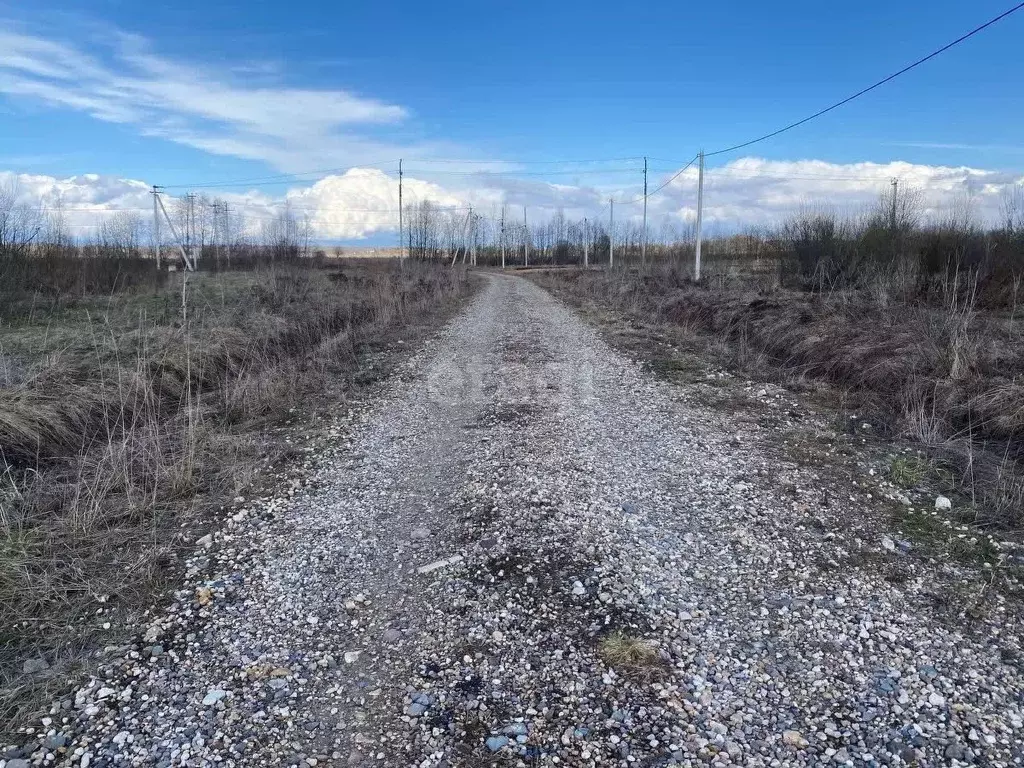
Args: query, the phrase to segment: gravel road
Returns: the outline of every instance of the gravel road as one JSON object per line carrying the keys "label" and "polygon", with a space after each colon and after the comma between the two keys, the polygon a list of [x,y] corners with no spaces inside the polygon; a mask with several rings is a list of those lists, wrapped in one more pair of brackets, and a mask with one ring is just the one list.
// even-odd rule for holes
{"label": "gravel road", "polygon": [[185,587],[140,629],[137,643],[111,654],[91,683],[57,704],[20,753],[9,752],[6,768],[31,765],[150,766],[825,765],[1024,765],[1024,669],[1017,626],[1008,615],[957,623],[927,608],[928,571],[919,569],[903,580],[886,579],[882,563],[904,555],[845,528],[861,497],[765,450],[773,435],[702,405],[683,387],[659,381],[610,347],[574,313],[526,279],[491,274],[473,302],[365,404],[339,417],[333,448],[309,460],[309,476],[271,498],[237,500],[211,538],[198,542]]}

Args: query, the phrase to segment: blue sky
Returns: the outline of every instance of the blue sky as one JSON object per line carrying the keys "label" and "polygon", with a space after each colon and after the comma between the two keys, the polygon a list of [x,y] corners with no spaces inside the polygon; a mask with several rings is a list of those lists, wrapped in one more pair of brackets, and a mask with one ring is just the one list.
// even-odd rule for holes
{"label": "blue sky", "polygon": [[[456,189],[465,181],[451,172],[474,168],[425,162],[438,159],[503,160],[529,181],[635,189],[637,160],[575,166],[545,165],[546,161],[650,157],[658,180],[703,147],[709,151],[764,133],[844,97],[1008,8],[1009,0],[972,2],[864,2],[853,4],[729,2],[707,4],[578,2],[501,4],[459,3],[254,3],[181,0],[173,4],[54,0],[44,4],[0,3],[0,165],[0,170],[57,177],[90,173],[168,184],[193,184],[404,159],[427,180]],[[1024,87],[1024,10],[909,74],[827,116],[744,152],[770,162],[823,161],[835,166],[902,161],[918,166],[970,167],[1019,175],[1024,165]],[[255,187],[270,196],[286,193],[282,186]]]}

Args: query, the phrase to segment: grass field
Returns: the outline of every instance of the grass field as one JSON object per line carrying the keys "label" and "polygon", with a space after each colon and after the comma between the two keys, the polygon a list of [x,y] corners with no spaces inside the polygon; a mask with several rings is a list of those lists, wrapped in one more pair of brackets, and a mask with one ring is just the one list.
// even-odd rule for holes
{"label": "grass field", "polygon": [[296,260],[218,274],[157,273],[145,260],[77,261],[48,264],[51,290],[37,290],[39,282],[26,277],[19,292],[10,280],[0,316],[0,716],[7,723],[39,704],[51,685],[67,684],[68,674],[93,647],[113,640],[123,617],[146,606],[176,571],[179,552],[201,536],[212,509],[253,487],[260,473],[287,460],[294,449],[269,428],[335,410],[367,375],[366,361],[398,338],[412,339],[432,326],[470,291],[465,272],[429,265],[365,260],[315,265]]}
{"label": "grass field", "polygon": [[777,278],[713,275],[695,285],[688,269],[672,263],[645,268],[536,273],[533,278],[570,302],[600,312],[610,307],[640,324],[659,327],[677,344],[689,345],[737,369],[781,380],[799,388],[818,381],[830,386],[846,409],[871,415],[889,436],[907,439],[926,449],[933,460],[971,503],[959,511],[972,523],[1016,532],[1024,528],[1024,324],[1013,306],[981,307],[967,275],[962,283],[950,282],[948,291],[917,300],[883,291],[853,288],[825,292],[783,287]]}

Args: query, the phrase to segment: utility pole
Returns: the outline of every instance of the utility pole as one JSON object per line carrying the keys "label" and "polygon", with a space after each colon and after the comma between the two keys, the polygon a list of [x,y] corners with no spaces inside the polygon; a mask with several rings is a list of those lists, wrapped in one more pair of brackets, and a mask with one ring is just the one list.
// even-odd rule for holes
{"label": "utility pole", "polygon": [[403,179],[402,158],[399,161],[399,191],[398,196],[399,218],[399,249],[400,263],[404,265],[405,252],[404,248],[403,225]]}
{"label": "utility pole", "polygon": [[699,282],[701,278],[701,259],[702,237],[702,220],[703,198],[704,170],[704,153],[702,149],[699,154],[699,164],[698,187],[696,233],[694,277],[695,282]]}
{"label": "utility pole", "polygon": [[451,266],[454,267],[458,259],[460,250],[462,251],[462,262],[464,266],[469,258],[468,238],[472,219],[472,209],[470,207],[463,230],[462,243],[463,247],[461,249],[455,246],[453,237],[451,250],[452,254],[452,259]]}
{"label": "utility pole", "polygon": [[583,221],[584,229],[583,239],[584,259],[584,268],[588,267],[588,239],[589,235],[588,230],[588,224],[587,219],[585,216]]}
{"label": "utility pole", "polygon": [[527,210],[525,204],[523,208],[524,222],[524,267],[528,267],[528,253],[529,231],[527,221]]}
{"label": "utility pole", "polygon": [[472,207],[470,205],[470,226],[471,258],[471,263],[475,268],[477,265],[476,218],[472,211]]}
{"label": "utility pole", "polygon": [[153,196],[153,232],[155,251],[156,267],[158,271],[161,269],[161,240],[159,210],[159,201],[160,187],[153,184],[151,193]]}
{"label": "utility pole", "polygon": [[231,241],[231,230],[229,206],[227,202],[222,203],[223,226],[226,254],[226,264],[230,269],[230,262],[232,246]]}
{"label": "utility pole", "polygon": [[505,218],[506,208],[503,203],[500,228],[501,264],[502,269],[505,269],[506,265],[505,250]]}
{"label": "utility pole", "polygon": [[195,232],[195,216],[194,211],[195,197],[195,193],[187,193],[186,198],[185,227],[185,232],[186,250],[194,266],[198,261],[193,251],[193,243]]}
{"label": "utility pole", "polygon": [[642,264],[646,265],[647,233],[647,189],[648,163],[646,155],[644,158],[644,169],[643,176],[644,180],[643,203],[643,228],[642,237],[641,260]]}
{"label": "utility pole", "polygon": [[898,179],[894,177],[891,181],[892,189],[892,194],[890,220],[890,225],[892,233],[895,235],[897,227],[897,205],[898,183]]}
{"label": "utility pole", "polygon": [[211,204],[212,224],[212,231],[211,235],[214,252],[215,263],[219,266],[221,259],[220,233],[219,204],[216,200]]}
{"label": "utility pole", "polygon": [[614,200],[610,198],[609,235],[609,267],[614,268]]}
{"label": "utility pole", "polygon": [[195,264],[191,261],[190,256],[184,245],[182,240],[179,236],[173,222],[167,213],[166,209],[158,192],[156,196],[160,209],[171,231],[172,235],[177,243],[182,256],[184,265],[186,270],[191,271],[195,271]]}

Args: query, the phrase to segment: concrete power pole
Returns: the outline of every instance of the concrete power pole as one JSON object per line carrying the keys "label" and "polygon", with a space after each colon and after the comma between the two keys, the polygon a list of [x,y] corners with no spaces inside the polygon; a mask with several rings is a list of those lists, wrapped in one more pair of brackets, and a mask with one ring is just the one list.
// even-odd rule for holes
{"label": "concrete power pole", "polygon": [[701,259],[702,237],[702,220],[703,198],[704,168],[704,153],[701,149],[699,157],[698,192],[695,252],[694,281],[699,282],[701,278]]}
{"label": "concrete power pole", "polygon": [[890,225],[892,233],[895,235],[897,227],[897,205],[898,183],[898,179],[894,177],[891,181],[892,189],[892,196],[890,218]]}
{"label": "concrete power pole", "polygon": [[642,264],[646,265],[647,235],[647,189],[648,163],[646,155],[644,158],[644,167],[643,176],[644,180],[643,193],[643,226],[642,237],[641,260]]}
{"label": "concrete power pole", "polygon": [[211,213],[212,219],[211,223],[212,229],[211,236],[211,240],[214,252],[215,263],[219,266],[221,262],[220,232],[219,203],[215,200],[211,205]]}
{"label": "concrete power pole", "polygon": [[475,268],[477,265],[477,247],[476,224],[476,218],[472,211],[472,207],[470,205],[470,230],[471,256],[471,263]]}
{"label": "concrete power pole", "polygon": [[193,249],[195,236],[195,193],[187,193],[186,198],[185,231],[185,247],[194,266],[198,261]]}
{"label": "concrete power pole", "polygon": [[614,268],[614,200],[610,198],[609,234],[609,267]]}
{"label": "concrete power pole", "polygon": [[525,204],[523,208],[524,222],[524,267],[528,267],[528,254],[529,232],[527,221],[527,210]]}
{"label": "concrete power pole", "polygon": [[506,210],[505,205],[503,205],[500,226],[501,268],[506,269],[505,239],[505,216]]}
{"label": "concrete power pole", "polygon": [[404,264],[405,255],[403,231],[404,230],[403,221],[403,181],[402,158],[399,161],[399,192],[398,196],[399,218],[399,249],[400,263]]}
{"label": "concrete power pole", "polygon": [[230,264],[232,246],[231,241],[232,237],[230,219],[230,212],[228,203],[224,202],[222,206],[224,241],[225,239],[226,263],[229,268]]}
{"label": "concrete power pole", "polygon": [[155,196],[164,219],[167,223],[182,256],[184,266],[187,271],[195,271],[195,263],[191,260],[190,255],[176,229],[172,220],[167,213],[159,192]]}
{"label": "concrete power pole", "polygon": [[584,268],[588,267],[588,239],[589,235],[588,230],[588,224],[587,219],[585,216],[583,222],[584,230],[583,237],[584,259]]}
{"label": "concrete power pole", "polygon": [[159,201],[158,197],[160,189],[158,185],[153,185],[151,193],[153,196],[153,234],[155,250],[156,267],[158,271],[161,269],[161,239],[159,209]]}

